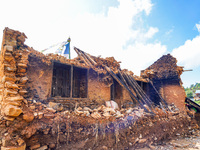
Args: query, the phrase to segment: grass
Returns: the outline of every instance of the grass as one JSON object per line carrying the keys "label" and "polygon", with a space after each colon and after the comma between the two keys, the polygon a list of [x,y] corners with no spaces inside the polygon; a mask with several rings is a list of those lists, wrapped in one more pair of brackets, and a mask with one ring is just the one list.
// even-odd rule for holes
{"label": "grass", "polygon": [[196,100],[198,101],[193,101],[196,103],[200,105],[200,100]]}

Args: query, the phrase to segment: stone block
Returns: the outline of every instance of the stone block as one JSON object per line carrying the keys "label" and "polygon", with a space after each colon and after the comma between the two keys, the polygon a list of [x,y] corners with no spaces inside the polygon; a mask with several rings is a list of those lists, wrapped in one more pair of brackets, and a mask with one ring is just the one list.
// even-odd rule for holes
{"label": "stone block", "polygon": [[34,119],[34,115],[31,113],[25,113],[24,115],[23,113],[23,118],[26,122],[30,122]]}
{"label": "stone block", "polygon": [[21,146],[9,146],[7,147],[1,146],[1,150],[26,150],[26,144],[25,144]]}
{"label": "stone block", "polygon": [[6,96],[11,95],[15,95],[15,96],[19,93],[17,91],[10,89],[5,89],[5,94]]}
{"label": "stone block", "polygon": [[27,67],[27,65],[22,63],[18,63],[18,65],[17,63],[18,67],[28,68]]}
{"label": "stone block", "polygon": [[14,121],[15,118],[13,117],[4,116],[4,119],[10,121]]}
{"label": "stone block", "polygon": [[39,144],[35,144],[30,147],[31,150],[37,149],[40,148],[40,144],[38,143]]}
{"label": "stone block", "polygon": [[12,72],[16,71],[16,68],[14,67],[5,67],[5,71]]}
{"label": "stone block", "polygon": [[47,145],[45,145],[41,147],[35,150],[47,150],[48,149]]}
{"label": "stone block", "polygon": [[4,47],[5,51],[9,52],[13,52],[13,46],[7,45],[5,46]]}
{"label": "stone block", "polygon": [[91,115],[91,117],[96,118],[94,119],[98,119],[101,118],[101,114],[97,112],[93,112]]}
{"label": "stone block", "polygon": [[19,101],[14,101],[16,102],[10,101],[6,101],[6,105],[12,105],[17,106],[21,106],[21,102]]}
{"label": "stone block", "polygon": [[27,93],[27,91],[25,90],[20,90],[19,93],[21,95],[23,95]]}
{"label": "stone block", "polygon": [[10,41],[6,40],[5,43],[7,45],[17,46],[17,41],[15,40]]}
{"label": "stone block", "polygon": [[9,82],[5,82],[5,87],[14,89],[18,89],[19,87],[15,84],[11,82],[7,81]]}
{"label": "stone block", "polygon": [[52,108],[58,111],[62,111],[63,109],[63,105],[60,103],[49,102],[48,106],[51,108]]}
{"label": "stone block", "polygon": [[22,112],[22,111],[19,107],[11,105],[7,105],[4,109],[4,111],[5,115],[15,117],[19,116]]}
{"label": "stone block", "polygon": [[2,81],[3,83],[7,81],[10,81],[15,82],[16,81],[16,77],[4,76],[3,75]]}
{"label": "stone block", "polygon": [[26,71],[26,69],[23,69],[19,68],[21,69],[16,70],[21,73],[25,73]]}
{"label": "stone block", "polygon": [[7,61],[9,62],[15,59],[11,56],[6,56],[4,57],[5,61]]}
{"label": "stone block", "polygon": [[14,97],[8,97],[4,100],[9,101],[22,101],[24,98],[21,96],[16,96]]}

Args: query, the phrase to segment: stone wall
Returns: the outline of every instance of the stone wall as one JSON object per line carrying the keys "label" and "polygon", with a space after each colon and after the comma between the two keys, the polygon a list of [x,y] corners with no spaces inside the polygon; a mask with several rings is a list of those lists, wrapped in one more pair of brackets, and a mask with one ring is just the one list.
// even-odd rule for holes
{"label": "stone wall", "polygon": [[28,62],[28,52],[27,48],[24,44],[25,39],[26,37],[24,33],[20,33],[20,32],[5,28],[4,33],[1,51],[0,64],[1,62],[0,77],[0,97],[1,111],[1,115],[5,117],[3,118],[9,120],[14,120],[15,117],[19,116],[22,112],[22,106],[25,101],[24,96],[27,92],[25,88],[25,85],[28,79],[27,77],[26,70]]}

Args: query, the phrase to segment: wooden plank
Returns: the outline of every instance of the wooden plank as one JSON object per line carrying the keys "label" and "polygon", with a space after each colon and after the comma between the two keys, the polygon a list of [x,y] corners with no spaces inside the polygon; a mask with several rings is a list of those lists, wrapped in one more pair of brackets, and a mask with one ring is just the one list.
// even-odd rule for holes
{"label": "wooden plank", "polygon": [[78,55],[86,64],[87,65],[91,67],[92,67],[92,65],[89,61],[88,63],[87,57],[86,59],[85,56],[79,52],[80,51],[76,48],[74,48],[74,49]]}

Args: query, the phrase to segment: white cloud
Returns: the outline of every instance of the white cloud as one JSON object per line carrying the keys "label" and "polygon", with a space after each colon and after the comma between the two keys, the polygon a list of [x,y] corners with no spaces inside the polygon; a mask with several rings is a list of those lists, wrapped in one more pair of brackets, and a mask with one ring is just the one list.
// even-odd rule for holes
{"label": "white cloud", "polygon": [[[138,17],[143,11],[149,15],[152,5],[149,1],[145,1],[119,0],[119,7],[110,7],[106,16],[103,14],[99,14],[95,15],[91,14],[85,14],[81,15],[73,21],[76,24],[80,24],[81,21],[81,26],[74,31],[73,35],[77,35],[71,38],[77,42],[74,45],[94,55],[102,55],[103,57],[107,57],[114,56],[118,61],[122,61],[122,67],[130,69],[139,75],[140,70],[147,67],[161,56],[166,52],[166,46],[162,46],[161,43],[156,43],[148,44],[147,40],[151,38],[158,32],[158,28],[153,27],[149,27],[146,32],[144,28],[139,28],[134,30],[130,27],[139,22],[134,22],[134,17]],[[129,40],[133,41],[127,45],[126,44]]]}
{"label": "white cloud", "polygon": [[200,36],[197,36],[191,40],[188,40],[184,43],[185,44],[177,48],[172,51],[172,55],[176,57],[178,61],[179,65],[183,65],[184,67],[189,69],[189,68],[191,69],[196,68],[200,66],[200,58],[199,60],[200,54]]}
{"label": "white cloud", "polygon": [[200,24],[196,24],[196,27],[199,33],[200,33]]}
{"label": "white cloud", "polygon": [[145,33],[144,37],[147,38],[152,38],[155,34],[156,33],[159,31],[158,28],[150,27],[147,33]]}
{"label": "white cloud", "polygon": [[134,71],[135,74],[139,75],[141,69],[145,69],[149,66],[160,57],[165,53],[166,53],[167,49],[166,46],[161,45],[161,43],[151,44],[145,44],[136,42],[135,44],[130,46],[123,52],[119,56],[121,59],[123,63],[122,64],[122,68],[128,68]]}
{"label": "white cloud", "polygon": [[[2,26],[6,26],[24,32],[28,37],[27,44],[38,50],[44,49],[56,43],[64,41],[70,36],[72,40],[70,44],[96,56],[101,55],[104,57],[109,57],[114,56],[118,61],[122,61],[122,66],[125,68],[131,69],[135,72],[148,66],[152,62],[159,58],[162,54],[166,52],[166,46],[161,45],[161,43],[148,43],[149,38],[150,39],[159,31],[158,28],[152,27],[145,29],[141,27],[133,30],[132,27],[137,25],[139,23],[137,18],[142,16],[143,13],[149,16],[153,5],[150,0],[118,0],[119,4],[118,6],[109,7],[107,12],[102,12],[94,14],[90,13],[83,7],[87,4],[79,0],[71,0],[67,1],[63,0],[53,1],[54,0],[42,1],[36,0],[32,2],[28,2],[25,0],[16,1],[12,1],[12,6],[9,5],[9,12],[5,6],[9,4],[6,0],[0,7],[0,20],[4,20]],[[71,55],[75,55],[74,50]],[[23,10],[18,8],[23,7]]]}

